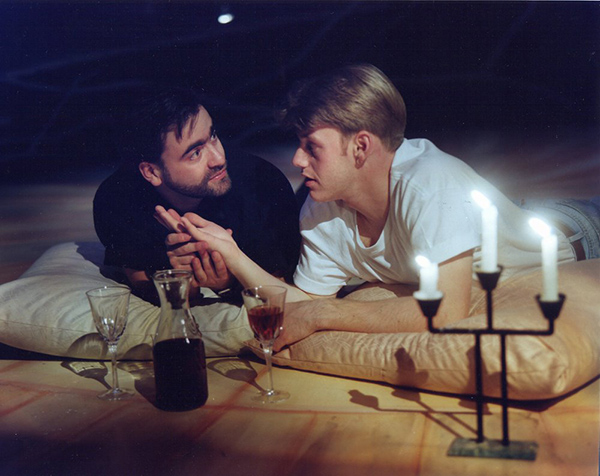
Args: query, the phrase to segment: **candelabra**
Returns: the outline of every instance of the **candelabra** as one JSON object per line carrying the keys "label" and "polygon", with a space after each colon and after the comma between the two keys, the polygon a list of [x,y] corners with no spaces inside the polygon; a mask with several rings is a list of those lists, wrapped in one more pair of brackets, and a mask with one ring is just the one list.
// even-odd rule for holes
{"label": "candelabra", "polygon": [[[468,329],[462,328],[438,328],[434,327],[433,319],[437,313],[443,297],[441,292],[434,296],[424,295],[421,291],[414,292],[414,297],[418,302],[424,315],[428,321],[428,330],[433,333],[440,334],[472,334],[475,339],[474,351],[475,355],[475,397],[477,417],[477,439],[458,438],[453,442],[447,453],[451,456],[466,456],[496,458],[534,460],[536,457],[538,444],[533,441],[510,441],[509,436],[508,413],[508,395],[506,349],[506,337],[510,335],[535,335],[546,336],[554,333],[554,322],[560,313],[565,298],[565,294],[559,294],[557,301],[545,301],[537,294],[536,299],[544,316],[548,322],[547,329],[536,330],[512,329],[502,329],[494,328],[493,317],[493,292],[497,284],[503,268],[499,266],[495,272],[484,272],[477,268],[475,270],[483,290],[486,291],[487,323],[485,327]],[[484,396],[482,374],[481,335],[498,335],[500,340],[501,381],[502,431],[502,440],[488,439],[484,438],[483,415]]]}

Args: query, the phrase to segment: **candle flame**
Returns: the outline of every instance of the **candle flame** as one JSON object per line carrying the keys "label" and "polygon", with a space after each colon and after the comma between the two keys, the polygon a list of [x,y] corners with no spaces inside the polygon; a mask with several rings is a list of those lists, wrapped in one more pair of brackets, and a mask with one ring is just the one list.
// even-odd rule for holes
{"label": "candle flame", "polygon": [[548,237],[551,233],[551,227],[547,223],[542,220],[538,218],[532,218],[529,220],[529,224],[536,233],[543,237]]}
{"label": "candle flame", "polygon": [[423,268],[427,267],[431,265],[431,263],[429,259],[422,255],[418,255],[415,259],[415,260],[420,267]]}
{"label": "candle flame", "polygon": [[490,201],[485,195],[480,192],[476,190],[471,191],[471,196],[476,203],[483,209],[488,208],[492,205]]}

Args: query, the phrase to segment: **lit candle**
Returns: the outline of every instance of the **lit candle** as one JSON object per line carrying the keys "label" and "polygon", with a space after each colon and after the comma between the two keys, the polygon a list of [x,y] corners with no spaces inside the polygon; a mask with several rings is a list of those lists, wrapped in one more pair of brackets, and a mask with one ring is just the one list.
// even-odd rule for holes
{"label": "lit candle", "polygon": [[539,234],[542,236],[542,268],[543,282],[541,299],[544,301],[558,301],[558,279],[557,256],[558,241],[556,235],[551,233],[551,229],[546,223],[541,220],[536,218],[529,219],[530,226]]}
{"label": "lit candle", "polygon": [[497,254],[498,250],[497,237],[497,224],[498,210],[484,195],[477,191],[472,191],[471,196],[482,209],[482,235],[481,258],[480,268],[482,272],[487,272],[492,273],[498,271]]}
{"label": "lit candle", "polygon": [[440,293],[437,288],[438,278],[438,267],[437,263],[431,263],[426,257],[419,255],[416,260],[420,267],[420,281],[419,296],[423,299],[435,299],[439,298]]}

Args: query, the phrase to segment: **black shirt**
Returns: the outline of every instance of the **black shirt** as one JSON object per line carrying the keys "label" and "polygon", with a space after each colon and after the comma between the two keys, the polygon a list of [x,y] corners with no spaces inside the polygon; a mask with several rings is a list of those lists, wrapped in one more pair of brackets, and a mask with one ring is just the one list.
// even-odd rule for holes
{"label": "black shirt", "polygon": [[[298,261],[300,242],[298,208],[292,188],[283,173],[270,163],[257,157],[237,152],[227,152],[228,171],[232,181],[232,189],[222,197],[205,197],[195,212],[205,218],[233,231],[233,236],[241,250],[268,272],[290,279]],[[166,252],[165,238],[169,232],[153,218],[155,205],[162,205],[166,208],[173,208],[136,169],[122,167],[106,179],[97,190],[94,200],[94,222],[97,235],[106,248],[104,264],[146,271],[150,277],[154,271],[171,268]]]}

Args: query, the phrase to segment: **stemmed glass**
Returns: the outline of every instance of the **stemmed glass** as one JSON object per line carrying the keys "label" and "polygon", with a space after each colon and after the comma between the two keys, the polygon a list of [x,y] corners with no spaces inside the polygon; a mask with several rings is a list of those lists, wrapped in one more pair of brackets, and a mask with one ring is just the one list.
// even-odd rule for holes
{"label": "stemmed glass", "polygon": [[85,292],[89,301],[93,318],[96,328],[108,344],[108,350],[112,357],[112,388],[97,397],[103,400],[123,400],[131,397],[133,393],[119,387],[117,372],[117,345],[119,340],[125,329],[127,320],[129,301],[131,292],[129,288],[122,286],[106,286],[95,289]]}
{"label": "stemmed glass", "polygon": [[274,403],[286,400],[291,396],[288,392],[275,390],[273,385],[272,366],[271,358],[274,340],[279,336],[283,323],[286,288],[281,286],[260,286],[242,290],[243,301],[247,311],[250,325],[263,350],[269,378],[269,387],[252,400],[264,403]]}

